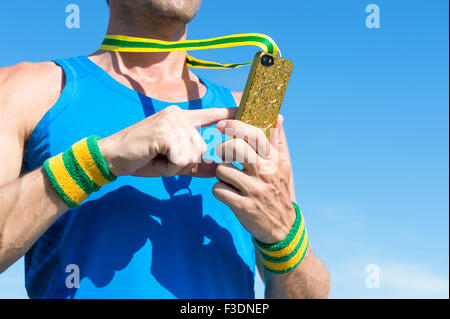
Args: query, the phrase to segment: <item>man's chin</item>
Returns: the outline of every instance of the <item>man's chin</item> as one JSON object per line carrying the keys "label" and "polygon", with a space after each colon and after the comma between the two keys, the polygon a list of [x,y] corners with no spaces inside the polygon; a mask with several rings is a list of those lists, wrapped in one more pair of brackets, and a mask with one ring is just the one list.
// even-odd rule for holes
{"label": "man's chin", "polygon": [[199,9],[202,0],[119,0],[123,5],[137,9],[149,16],[153,17],[157,17],[163,20],[170,20],[185,23],[189,23],[196,15]]}

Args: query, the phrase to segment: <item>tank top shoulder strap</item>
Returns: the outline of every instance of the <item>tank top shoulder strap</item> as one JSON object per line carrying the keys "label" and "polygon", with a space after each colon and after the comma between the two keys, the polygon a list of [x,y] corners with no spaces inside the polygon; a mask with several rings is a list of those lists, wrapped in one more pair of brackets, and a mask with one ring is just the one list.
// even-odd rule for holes
{"label": "tank top shoulder strap", "polygon": [[59,59],[53,60],[53,62],[60,66],[64,71],[66,76],[66,82],[75,81],[78,79],[85,77],[88,73],[85,68],[80,61],[83,57],[79,56],[81,57],[75,57],[64,59]]}
{"label": "tank top shoulder strap", "polygon": [[86,71],[82,68],[78,62],[78,57],[73,58],[52,60],[52,61],[62,68],[65,76],[65,84],[59,98],[53,107],[47,112],[46,116],[50,115],[50,119],[51,119],[65,109],[71,102],[73,98],[76,94],[79,84],[79,80],[86,75]]}
{"label": "tank top shoulder strap", "polygon": [[[47,140],[49,123],[71,103],[76,93],[78,85],[78,80],[83,69],[77,63],[77,58],[70,58],[68,59],[63,59],[53,60],[54,63],[61,67],[64,73],[65,79],[64,87],[57,101],[44,115],[33,130],[28,140],[26,148],[24,166],[25,171],[30,171],[41,166],[43,162],[49,155],[48,145]],[[39,153],[39,157],[35,155]]]}

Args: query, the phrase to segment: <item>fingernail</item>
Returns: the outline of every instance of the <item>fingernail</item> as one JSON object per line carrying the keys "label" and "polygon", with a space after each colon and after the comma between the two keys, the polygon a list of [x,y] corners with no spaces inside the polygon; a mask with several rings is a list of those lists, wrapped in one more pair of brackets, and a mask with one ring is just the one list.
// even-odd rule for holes
{"label": "fingernail", "polygon": [[226,123],[224,121],[220,121],[216,124],[216,128],[219,130],[220,130],[224,128]]}

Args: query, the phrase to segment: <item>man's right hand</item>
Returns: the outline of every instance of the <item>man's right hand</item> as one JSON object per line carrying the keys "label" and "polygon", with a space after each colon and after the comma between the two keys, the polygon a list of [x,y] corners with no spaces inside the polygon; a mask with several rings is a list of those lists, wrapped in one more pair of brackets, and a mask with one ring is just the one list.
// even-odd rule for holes
{"label": "man's right hand", "polygon": [[214,108],[194,110],[183,110],[173,105],[125,129],[98,141],[99,147],[112,174],[116,176],[129,175],[148,177],[170,176],[177,175],[190,175],[198,177],[214,177],[217,163],[207,163],[202,160],[202,156],[207,150],[207,146],[196,127],[213,125],[221,120],[234,118],[238,108]]}

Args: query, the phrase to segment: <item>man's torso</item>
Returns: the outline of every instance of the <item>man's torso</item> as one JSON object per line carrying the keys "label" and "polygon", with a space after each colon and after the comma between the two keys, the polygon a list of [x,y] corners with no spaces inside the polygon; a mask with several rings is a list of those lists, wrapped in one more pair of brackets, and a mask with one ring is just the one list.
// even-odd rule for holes
{"label": "man's torso", "polygon": [[[212,196],[211,189],[216,180],[178,176],[167,178],[148,178],[122,177],[93,194],[77,209],[68,211],[44,234],[26,255],[26,276],[28,293],[32,297],[70,298],[75,297],[133,297],[137,298],[194,297],[253,297],[254,253],[249,234],[245,231],[229,209]],[[30,170],[39,167],[46,158],[58,154],[83,137],[94,134],[104,137],[114,133],[147,117],[171,104],[175,104],[185,109],[232,106],[234,99],[229,91],[202,79],[206,92],[200,99],[185,103],[168,103],[144,96],[116,81],[85,56],[57,62],[64,68],[63,89],[54,106],[42,114],[41,118],[28,139],[25,156],[25,169]],[[207,158],[214,157],[214,146],[222,140],[215,128],[204,128],[202,134],[208,144]],[[80,288],[72,288],[77,278],[73,272],[80,270]]]}

